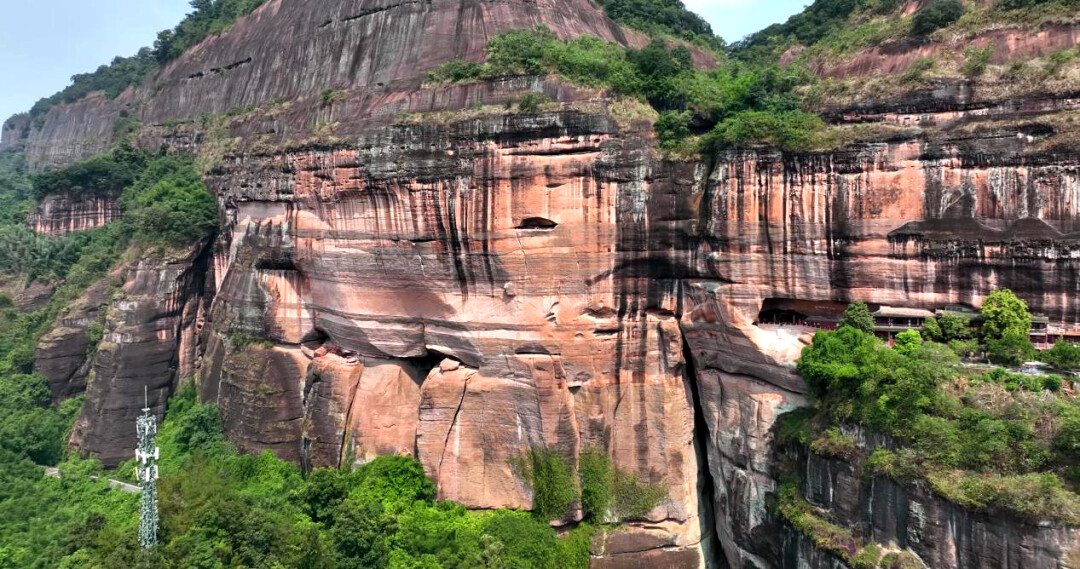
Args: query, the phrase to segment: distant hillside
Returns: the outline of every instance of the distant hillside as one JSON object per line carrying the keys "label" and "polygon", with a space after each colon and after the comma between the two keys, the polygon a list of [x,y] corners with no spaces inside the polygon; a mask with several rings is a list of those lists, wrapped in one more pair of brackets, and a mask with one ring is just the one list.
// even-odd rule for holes
{"label": "distant hillside", "polygon": [[963,89],[981,101],[999,101],[1038,94],[1057,95],[1080,89],[1080,52],[1076,49],[1080,16],[1080,0],[818,0],[783,24],[775,24],[730,47],[731,57],[752,65],[775,64],[802,66],[824,80],[812,97],[820,110],[900,104],[918,92]]}

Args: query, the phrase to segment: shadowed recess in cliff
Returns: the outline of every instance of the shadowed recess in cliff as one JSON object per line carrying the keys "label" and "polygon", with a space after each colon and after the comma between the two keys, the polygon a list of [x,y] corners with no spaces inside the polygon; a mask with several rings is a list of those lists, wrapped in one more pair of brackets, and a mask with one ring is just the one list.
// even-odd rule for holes
{"label": "shadowed recess in cliff", "polygon": [[541,217],[529,217],[522,220],[516,227],[517,229],[528,230],[554,230],[558,225],[555,221]]}
{"label": "shadowed recess in cliff", "polygon": [[702,537],[701,544],[706,569],[730,569],[723,552],[716,526],[717,520],[715,513],[716,482],[712,475],[706,445],[710,436],[708,424],[705,420],[696,368],[692,350],[684,335],[682,346],[686,381],[692,398],[694,418],[694,447],[698,462],[698,485],[699,519]]}

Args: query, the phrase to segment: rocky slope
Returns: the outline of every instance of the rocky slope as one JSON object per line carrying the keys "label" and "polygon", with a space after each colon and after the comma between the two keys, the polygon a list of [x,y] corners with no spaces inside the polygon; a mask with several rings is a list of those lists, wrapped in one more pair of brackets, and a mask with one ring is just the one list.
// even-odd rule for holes
{"label": "rocky slope", "polygon": [[[499,31],[545,23],[565,38],[586,33],[631,44],[644,39],[613,24],[588,0],[382,2],[277,0],[190,51],[144,85],[112,101],[93,97],[51,110],[40,129],[5,128],[4,145],[24,144],[36,167],[64,163],[102,150],[122,112],[143,120],[142,140],[208,156],[208,181],[225,213],[221,234],[198,251],[135,263],[121,271],[124,295],[98,301],[88,293],[86,315],[64,321],[39,348],[38,365],[63,395],[80,391],[90,365],[86,406],[71,443],[113,465],[130,455],[130,427],[146,388],[158,413],[179,381],[196,381],[203,400],[218,402],[229,437],[247,451],[269,450],[309,466],[337,465],[386,453],[415,454],[445,497],[475,508],[530,507],[531,492],[511,471],[510,460],[537,445],[574,457],[585,447],[603,448],[621,468],[669,487],[668,498],[647,517],[595,546],[598,567],[691,567],[725,561],[732,567],[836,567],[838,561],[784,530],[769,506],[778,487],[772,429],[778,414],[806,404],[803,384],[791,367],[810,330],[759,325],[761,311],[789,302],[825,310],[850,300],[933,309],[952,303],[978,304],[995,287],[1010,287],[1052,319],[1077,322],[1080,170],[1075,153],[1045,147],[1054,134],[1029,128],[1076,107],[1067,97],[1002,106],[971,92],[931,92],[908,110],[864,108],[837,116],[906,126],[899,136],[807,156],[764,151],[723,153],[698,162],[666,162],[653,151],[649,124],[628,120],[594,94],[547,77],[420,89],[424,70],[457,56],[479,59],[488,38]],[[924,522],[954,532],[921,547],[907,529],[874,525],[873,538],[915,551],[931,567],[1073,566],[1078,533],[1071,529],[1037,530],[1011,519],[989,523],[933,497],[876,487],[870,492],[830,493],[818,504],[852,514],[885,505],[900,516],[932,510]],[[100,224],[106,214],[54,201],[42,208],[41,229],[54,232]],[[560,104],[533,115],[507,113],[501,106],[528,91],[541,91]],[[77,337],[105,306],[104,340],[90,363]],[[1045,550],[1029,565],[974,538]],[[211,125],[183,121],[248,105],[258,106]],[[329,86],[347,91],[346,99],[324,106],[318,94]],[[843,465],[827,465],[812,480],[836,483]]]}

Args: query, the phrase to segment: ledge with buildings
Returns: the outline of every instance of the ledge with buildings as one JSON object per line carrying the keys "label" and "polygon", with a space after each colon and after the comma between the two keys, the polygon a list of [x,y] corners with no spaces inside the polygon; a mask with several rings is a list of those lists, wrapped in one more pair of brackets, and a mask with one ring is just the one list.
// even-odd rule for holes
{"label": "ledge with buildings", "polygon": [[[816,302],[781,299],[768,299],[763,306],[757,324],[768,326],[794,326],[817,330],[836,330],[847,304],[834,302]],[[935,311],[923,309],[870,304],[875,323],[875,333],[878,337],[891,343],[899,333],[910,330],[921,330],[927,319],[948,314],[960,316],[970,319],[972,326],[977,329],[981,326],[981,314],[972,307],[964,305],[950,305]],[[1060,340],[1080,344],[1080,327],[1074,324],[1051,322],[1047,316],[1033,315],[1030,335],[1031,341],[1038,350],[1047,350]]]}

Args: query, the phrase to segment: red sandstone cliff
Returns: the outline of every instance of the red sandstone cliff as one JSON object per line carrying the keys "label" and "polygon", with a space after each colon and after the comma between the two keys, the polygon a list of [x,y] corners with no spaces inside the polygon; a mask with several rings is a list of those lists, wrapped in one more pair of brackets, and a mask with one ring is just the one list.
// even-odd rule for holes
{"label": "red sandstone cliff", "polygon": [[[509,459],[537,445],[575,456],[586,445],[604,449],[623,468],[670,488],[663,505],[595,549],[599,567],[696,567],[708,553],[701,544],[716,536],[731,566],[784,567],[780,527],[766,505],[775,488],[771,430],[777,415],[807,402],[792,365],[805,337],[757,323],[770,301],[831,302],[852,300],[930,308],[958,302],[976,304],[994,288],[1008,286],[1054,319],[1076,321],[1079,166],[1075,153],[1045,150],[1023,127],[1076,104],[1066,99],[1000,105],[970,92],[940,94],[925,111],[865,110],[857,117],[926,128],[892,141],[854,145],[834,152],[797,156],[762,151],[717,155],[699,163],[663,161],[652,151],[647,126],[619,124],[597,96],[550,79],[523,79],[419,90],[424,70],[454,57],[481,58],[486,40],[499,31],[545,23],[564,36],[586,33],[629,43],[641,40],[611,23],[588,0],[383,2],[278,0],[239,22],[233,31],[199,45],[147,83],[111,102],[95,97],[53,110],[24,142],[36,166],[61,163],[101,150],[120,111],[140,109],[144,142],[219,155],[207,179],[224,211],[223,232],[201,255],[141,263],[125,271],[125,297],[114,299],[73,443],[113,463],[128,455],[129,420],[150,384],[159,412],[177,381],[195,379],[203,399],[220,405],[229,438],[248,451],[268,450],[313,467],[388,453],[414,453],[437,484],[440,496],[477,508],[529,507],[532,495],[510,470]],[[949,557],[962,540],[942,529],[929,556],[943,567],[993,567],[995,559],[1031,554],[1021,540],[998,550]],[[541,90],[563,106],[534,116],[502,113],[402,115],[500,105],[527,90]],[[1031,567],[1056,563],[1077,546],[1075,531],[1039,531]],[[165,122],[246,105],[265,105],[213,134]],[[83,362],[65,360],[56,342],[43,344],[39,363],[54,361],[56,384],[77,388]],[[324,109],[317,94],[326,87],[349,89],[348,99]],[[84,227],[73,208],[71,215],[42,215],[48,227]],[[1014,122],[974,133],[965,126],[1006,118]],[[1030,534],[1008,520],[993,535]],[[237,341],[244,337],[267,338],[270,345]],[[291,103],[265,107],[276,96]]]}

